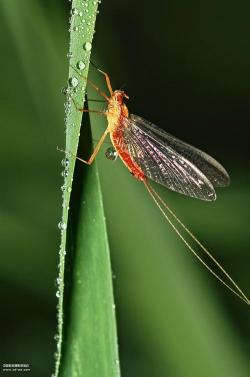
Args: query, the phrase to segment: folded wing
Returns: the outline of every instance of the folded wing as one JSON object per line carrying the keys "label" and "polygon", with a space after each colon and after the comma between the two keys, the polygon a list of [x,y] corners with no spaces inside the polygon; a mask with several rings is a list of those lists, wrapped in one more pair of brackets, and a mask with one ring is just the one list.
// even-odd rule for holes
{"label": "folded wing", "polygon": [[[124,118],[123,123],[123,140],[124,148],[126,148],[134,161],[140,167],[147,177],[163,185],[172,190],[194,198],[210,201],[216,200],[216,194],[213,185],[203,172],[183,154],[179,153],[168,141],[165,136],[165,132],[154,126],[147,127],[148,122],[141,118],[133,115],[129,118]],[[160,133],[163,132],[164,138]],[[159,130],[159,135],[157,132]]]}
{"label": "folded wing", "polygon": [[153,139],[155,138],[173,149],[192,163],[207,177],[214,187],[227,187],[230,183],[230,178],[227,172],[221,164],[212,157],[206,153],[175,137],[151,123],[136,115],[131,115],[131,122],[134,123],[143,130]]}

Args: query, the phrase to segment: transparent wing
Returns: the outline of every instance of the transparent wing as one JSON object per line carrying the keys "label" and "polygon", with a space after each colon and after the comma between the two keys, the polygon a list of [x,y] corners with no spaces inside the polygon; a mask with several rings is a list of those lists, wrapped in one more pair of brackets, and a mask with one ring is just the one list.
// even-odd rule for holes
{"label": "transparent wing", "polygon": [[192,163],[207,177],[214,187],[224,187],[230,185],[230,178],[227,172],[221,164],[213,158],[204,152],[194,147],[187,143],[182,141],[166,132],[155,125],[138,116],[131,114],[131,122],[136,123],[138,127],[144,131],[152,140],[156,139],[161,141],[161,143],[166,144]]}
{"label": "transparent wing", "polygon": [[204,174],[191,162],[177,152],[170,146],[155,135],[154,135],[147,129],[142,127],[141,122],[137,122],[137,117],[133,117],[123,119],[123,148],[127,150],[136,164],[140,167],[147,177],[163,185],[172,190],[188,196],[204,200],[211,201],[216,199],[216,194],[212,184]]}

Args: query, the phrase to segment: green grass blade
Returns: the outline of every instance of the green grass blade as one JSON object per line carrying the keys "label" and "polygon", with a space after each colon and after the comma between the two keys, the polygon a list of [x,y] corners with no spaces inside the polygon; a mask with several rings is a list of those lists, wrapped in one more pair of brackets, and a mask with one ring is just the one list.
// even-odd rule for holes
{"label": "green grass blade", "polygon": [[[72,1],[70,32],[70,52],[69,83],[65,91],[67,95],[66,110],[66,150],[72,153],[65,161],[65,181],[63,187],[64,198],[63,203],[63,215],[59,227],[61,231],[60,268],[58,281],[59,285],[57,294],[59,298],[58,309],[58,335],[57,354],[55,376],[105,376],[110,377],[120,375],[119,368],[112,284],[112,276],[110,264],[109,253],[99,180],[96,166],[88,167],[79,164],[75,170],[75,157],[77,153],[82,114],[75,107],[71,97],[78,106],[82,108],[86,87],[86,79],[88,70],[98,1]],[[83,137],[85,150],[91,145],[90,140],[87,136]],[[87,125],[83,124],[85,132]]]}

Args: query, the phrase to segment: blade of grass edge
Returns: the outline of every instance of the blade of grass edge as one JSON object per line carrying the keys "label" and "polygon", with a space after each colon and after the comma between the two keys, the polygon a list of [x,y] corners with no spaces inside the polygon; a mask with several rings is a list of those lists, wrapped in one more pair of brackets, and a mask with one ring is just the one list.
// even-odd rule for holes
{"label": "blade of grass edge", "polygon": [[[63,210],[62,219],[59,225],[61,232],[61,238],[58,286],[58,319],[57,348],[55,370],[55,377],[66,375],[77,376],[120,376],[118,354],[111,271],[105,223],[102,206],[102,200],[98,176],[97,167],[90,167],[85,177],[78,168],[74,173],[75,163],[75,158],[69,154],[64,161]],[[86,79],[88,72],[98,2],[93,0],[80,1],[76,0],[72,2],[70,26],[70,44],[69,55],[70,61],[68,86],[64,89],[67,99],[65,106],[66,116],[66,150],[76,156],[77,152],[82,115],[75,107],[71,99],[82,107],[86,90]],[[69,215],[69,203],[75,210],[70,213],[73,229],[69,238],[70,229],[68,225]],[[71,192],[76,186],[83,187],[79,194],[71,197]],[[75,256],[65,259],[66,251],[66,245]],[[67,290],[67,315],[65,315],[65,286]],[[65,268],[71,277],[69,282],[65,280]],[[72,202],[76,196],[80,201],[76,203]],[[97,226],[93,221],[93,211],[95,215]],[[88,204],[84,207],[85,195]],[[75,242],[69,246],[69,239]],[[73,175],[74,177],[74,186],[72,190]]]}

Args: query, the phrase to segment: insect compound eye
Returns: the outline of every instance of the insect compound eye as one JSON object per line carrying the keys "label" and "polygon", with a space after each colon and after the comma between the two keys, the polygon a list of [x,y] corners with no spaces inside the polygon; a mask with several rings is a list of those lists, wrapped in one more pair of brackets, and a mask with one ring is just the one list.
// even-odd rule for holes
{"label": "insect compound eye", "polygon": [[115,161],[117,159],[118,155],[116,150],[114,149],[116,148],[110,147],[108,148],[107,149],[105,153],[106,158],[110,160]]}

